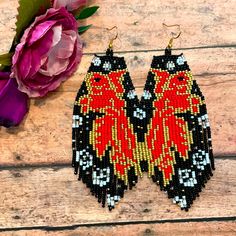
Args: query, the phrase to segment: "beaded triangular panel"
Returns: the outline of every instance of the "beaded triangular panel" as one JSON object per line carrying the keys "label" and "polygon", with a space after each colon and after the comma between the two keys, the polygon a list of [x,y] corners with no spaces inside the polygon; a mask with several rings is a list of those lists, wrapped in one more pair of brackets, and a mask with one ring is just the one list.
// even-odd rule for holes
{"label": "beaded triangular panel", "polygon": [[141,99],[139,100],[137,96],[123,57],[115,57],[110,49],[104,57],[95,55],[87,74],[78,92],[74,106],[73,119],[73,130],[72,139],[73,157],[72,164],[79,179],[83,181],[103,206],[107,205],[111,210],[124,195],[124,191],[133,188],[145,171],[160,186],[161,190],[166,191],[169,197],[183,209],[188,210],[206,182],[210,177],[214,168],[210,127],[204,97],[192,75],[188,65],[183,55],[172,55],[168,53],[162,56],[154,56]]}

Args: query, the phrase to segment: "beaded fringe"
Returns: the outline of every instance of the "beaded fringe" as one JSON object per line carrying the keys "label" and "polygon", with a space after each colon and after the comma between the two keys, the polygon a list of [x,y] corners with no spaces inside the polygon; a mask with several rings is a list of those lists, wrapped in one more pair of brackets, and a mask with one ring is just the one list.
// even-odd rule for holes
{"label": "beaded fringe", "polygon": [[211,176],[214,169],[214,162],[212,149],[211,132],[204,98],[196,82],[192,77],[189,67],[183,55],[172,55],[169,50],[162,56],[154,56],[141,99],[138,99],[123,57],[114,57],[112,50],[108,50],[105,56],[99,56],[95,55],[88,72],[78,92],[75,102],[73,114],[72,143],[73,154],[72,165],[79,180],[85,183],[104,208],[107,205],[110,210],[114,208],[116,203],[123,197],[126,190],[131,189],[137,183],[143,172],[147,172],[149,177],[160,186],[160,189],[166,192],[173,202],[179,205],[181,209],[188,210]]}

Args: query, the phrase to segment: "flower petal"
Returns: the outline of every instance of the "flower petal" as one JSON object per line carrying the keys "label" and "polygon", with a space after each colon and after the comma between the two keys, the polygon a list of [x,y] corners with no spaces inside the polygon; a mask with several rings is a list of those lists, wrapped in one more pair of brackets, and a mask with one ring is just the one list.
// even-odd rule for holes
{"label": "flower petal", "polygon": [[[51,50],[48,54],[48,57],[46,62],[41,68],[39,71],[42,74],[48,76],[53,76],[61,74],[62,72],[66,70],[69,63],[69,58],[73,52],[76,38],[76,33],[73,31],[68,31],[68,36],[65,31],[61,36],[61,41],[53,48]],[[56,33],[56,28],[55,31]]]}
{"label": "flower petal", "polygon": [[[16,72],[15,76],[17,76],[17,78],[23,78],[27,77],[30,71],[31,66],[30,61],[31,63],[31,50],[30,48],[24,53],[22,53],[21,58],[18,62],[17,69],[21,69],[14,72]],[[21,73],[18,73],[19,72]]]}
{"label": "flower petal", "polygon": [[[41,65],[41,59],[45,56],[46,56],[51,47],[51,46],[53,42],[53,32],[54,31],[50,30],[46,33],[45,37],[41,38],[37,43],[38,44],[34,44],[30,47],[26,47],[22,48],[23,44],[19,44],[16,49],[15,53],[13,57],[13,65],[12,69],[14,74],[10,77],[14,77],[18,80],[18,84],[22,83],[24,77],[25,78],[32,77],[39,69]],[[39,45],[43,45],[44,46],[39,46]]]}
{"label": "flower petal", "polygon": [[52,28],[53,32],[53,41],[51,47],[55,47],[60,41],[62,37],[62,26],[60,25],[58,26],[56,26]]}
{"label": "flower petal", "polygon": [[54,33],[52,29],[47,32],[47,33],[39,42],[31,47],[32,54],[31,63],[30,61],[31,69],[31,70],[28,76],[32,76],[33,75],[38,71],[42,64],[41,60],[48,55],[53,44],[55,44],[57,39],[54,38]]}
{"label": "flower petal", "polygon": [[[1,106],[0,113],[0,126],[2,126],[9,127],[18,125],[23,119],[28,110],[28,96],[24,93],[20,92],[17,87],[17,83],[15,79],[10,79],[9,77],[10,73],[4,72],[0,72],[0,80],[3,85],[2,81],[4,81],[4,86],[0,88],[0,108]],[[8,79],[6,81],[5,79],[6,75],[8,75]],[[5,75],[3,74],[6,73]]]}
{"label": "flower petal", "polygon": [[53,26],[54,25],[56,24],[56,21],[47,21],[43,22],[36,26],[32,32],[30,38],[27,42],[27,46],[30,46],[38,40],[42,38]]}
{"label": "flower petal", "polygon": [[54,2],[53,7],[55,8],[66,7],[68,11],[72,11],[75,10],[84,5],[86,5],[86,0],[54,0]]}
{"label": "flower petal", "polygon": [[43,96],[48,92],[56,88],[72,74],[76,70],[77,66],[81,59],[82,55],[82,44],[78,32],[78,27],[77,22],[72,14],[67,11],[65,7],[61,7],[57,9],[51,8],[43,15],[36,17],[35,20],[28,29],[26,29],[20,43],[17,47],[13,59],[13,64],[11,77],[17,80],[19,90],[26,93],[31,97]]}
{"label": "flower petal", "polygon": [[56,55],[56,57],[64,59],[67,58],[69,58],[72,54],[74,50],[75,40],[76,42],[77,37],[77,33],[71,30],[68,30],[63,32],[61,40],[58,44],[54,49],[54,51]]}
{"label": "flower petal", "polygon": [[66,70],[69,63],[69,59],[59,59],[55,57],[55,54],[51,53],[48,57],[48,59],[46,65],[44,65],[44,68],[40,68],[39,72],[44,75],[49,76],[53,76],[61,74],[62,72]]}

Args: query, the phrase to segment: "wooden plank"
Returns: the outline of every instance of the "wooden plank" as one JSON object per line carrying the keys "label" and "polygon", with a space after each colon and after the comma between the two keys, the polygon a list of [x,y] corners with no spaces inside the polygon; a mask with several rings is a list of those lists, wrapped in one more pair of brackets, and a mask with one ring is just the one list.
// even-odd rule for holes
{"label": "wooden plank", "polygon": [[[180,39],[175,41],[174,45],[179,48],[194,47],[209,45],[216,45],[235,44],[234,32],[236,31],[236,18],[235,14],[236,7],[233,0],[225,2],[218,0],[208,0],[210,1],[198,0],[194,1],[188,0],[187,1],[181,0],[177,2],[170,0],[161,3],[155,0],[145,1],[133,0],[128,2],[124,0],[113,1],[107,0],[93,0],[92,2],[101,6],[100,10],[96,16],[90,19],[88,23],[92,22],[96,26],[84,35],[84,39],[86,43],[86,52],[103,51],[107,46],[107,40],[104,40],[109,37],[105,29],[115,25],[119,27],[119,37],[121,42],[116,43],[117,48],[121,50],[156,49],[166,47],[169,37],[162,25],[163,22],[170,24],[180,24],[182,32]],[[115,12],[110,10],[115,8]]]}
{"label": "wooden plank", "polygon": [[[181,50],[177,50],[173,51],[173,54],[177,54],[184,53],[193,74],[201,85],[214,85],[214,83],[231,81],[235,81],[236,73],[236,67],[235,63],[236,57],[236,48],[223,48],[203,49]],[[135,87],[139,88],[143,88],[148,72],[150,68],[152,59],[154,55],[163,55],[163,51],[157,51],[153,52],[149,52],[115,53],[116,56],[124,56],[127,66],[132,78]],[[91,55],[85,55],[82,59],[82,61],[76,73],[56,91],[77,91],[91,63],[93,56]],[[223,80],[218,81],[218,77],[222,75],[226,75]],[[206,78],[201,76],[212,76],[210,80],[203,80]],[[234,88],[236,92],[236,84]]]}
{"label": "wooden plank", "polygon": [[[64,84],[71,83],[66,90],[74,90],[70,92],[63,91],[63,93],[59,92],[51,93],[47,98],[31,100],[30,112],[25,120],[19,127],[7,129],[0,127],[0,144],[1,156],[0,165],[17,165],[43,163],[66,163],[70,162],[71,154],[71,122],[73,103],[76,95],[76,91],[79,87],[83,77],[81,76],[76,80],[74,77],[72,84],[69,80]],[[234,118],[236,113],[234,101],[236,101],[236,83],[233,75],[225,74],[207,74],[200,71],[201,76],[195,76],[206,98],[210,120],[212,127],[214,151],[216,156],[221,155],[234,155],[236,152],[236,133],[231,131],[236,129],[236,123]],[[141,94],[143,85],[141,86],[137,85],[137,94]],[[136,80],[135,83],[138,84],[144,83],[144,79]],[[199,67],[208,67],[200,62]],[[213,68],[210,64],[208,68]],[[201,55],[204,59],[204,54]]]}
{"label": "wooden plank", "polygon": [[[224,1],[218,0],[208,0],[210,1],[198,0],[194,1],[188,0],[181,0],[175,3],[171,0],[167,0],[161,3],[155,0],[146,1],[134,0],[128,2],[124,0],[93,0],[88,3],[99,5],[100,9],[97,14],[86,22],[86,24],[93,23],[94,27],[82,36],[86,44],[85,52],[97,52],[102,51],[107,47],[109,35],[105,29],[115,25],[119,27],[119,33],[120,43],[118,40],[115,44],[118,50],[143,50],[158,49],[166,47],[169,37],[163,28],[161,23],[165,22],[168,24],[180,24],[183,32],[180,39],[176,40],[175,47],[181,48],[192,47],[200,47],[208,45],[226,45],[235,44],[236,22],[236,6],[233,0]],[[10,39],[14,38],[14,25],[17,5],[17,0],[1,0],[0,3],[0,29],[1,37],[0,42],[1,48],[1,52],[6,51],[11,45]]]}
{"label": "wooden plank", "polygon": [[235,196],[236,192],[236,175],[235,171],[236,165],[236,160],[220,160],[215,161],[217,169],[212,179],[209,181],[201,195],[195,202],[189,212],[181,211],[178,206],[174,204],[167,198],[165,193],[160,191],[158,187],[149,180],[145,174],[134,189],[125,193],[125,197],[121,200],[116,209],[111,212],[107,209],[100,206],[83,183],[76,180],[72,168],[35,168],[2,170],[0,173],[0,184],[1,188],[0,203],[0,228],[37,226],[60,226],[110,222],[145,221],[172,219],[204,218],[217,217],[229,217],[235,216],[236,210],[236,200]]}
{"label": "wooden plank", "polygon": [[[169,24],[176,23],[181,23],[183,33],[180,39],[175,41],[175,48],[193,48],[183,51],[206,97],[213,130],[213,139],[216,155],[234,155],[236,151],[236,135],[233,131],[236,127],[234,118],[236,113],[234,103],[236,97],[235,74],[235,66],[236,52],[234,36],[236,32],[236,6],[233,0],[225,2],[214,0],[179,1],[175,3],[171,0],[161,4],[154,0],[148,2],[136,0],[129,2],[122,0],[93,0],[89,3],[101,6],[100,11],[86,23],[93,23],[95,27],[82,36],[85,43],[85,54],[104,51],[107,47],[108,37],[105,27],[118,26],[120,40],[116,41],[115,46],[116,51],[120,51],[119,55],[125,55],[136,88],[140,96],[153,54],[162,54],[158,51],[166,46],[168,38],[161,25],[163,21]],[[55,226],[70,226],[75,224],[112,222],[143,221],[166,219],[180,219],[235,216],[236,211],[235,186],[235,159],[229,160],[216,159],[217,172],[189,213],[182,212],[165,197],[147,178],[143,178],[134,191],[129,191],[116,210],[110,213],[105,209],[100,208],[89,192],[81,182],[77,183],[71,168],[12,168],[0,171],[0,185],[2,189],[0,197],[0,224],[2,228],[8,227]],[[59,89],[46,98],[31,100],[31,109],[27,119],[19,128],[5,129],[0,127],[0,150],[1,156],[0,165],[21,165],[26,164],[33,165],[55,163],[70,163],[71,149],[71,113],[76,92],[91,61],[91,56],[85,56],[76,74]],[[196,233],[203,235],[232,235],[235,227],[235,222],[194,222],[190,223],[143,224],[122,226],[84,227],[69,231],[57,231],[53,232],[37,231],[3,232],[3,235],[88,235],[97,231],[97,235],[166,235],[171,234],[178,235],[187,235]],[[8,50],[14,35],[14,26],[17,4],[17,0],[0,0],[0,53]],[[207,49],[196,50],[195,48],[207,46]],[[148,50],[155,50],[155,52],[143,52]]]}
{"label": "wooden plank", "polygon": [[0,54],[8,52],[9,48],[10,49],[13,39],[15,35],[15,26],[18,3],[18,0],[0,0],[0,36],[1,34],[0,41]]}
{"label": "wooden plank", "polygon": [[9,231],[1,233],[0,232],[0,236],[28,236],[32,235],[37,236],[45,236],[43,235],[52,236],[77,236],[75,235],[86,236],[92,235],[101,236],[105,236],[109,235],[116,236],[124,235],[135,236],[164,236],[168,235],[183,236],[190,236],[188,235],[197,236],[199,235],[204,236],[212,236],[210,235],[219,236],[231,236],[235,234],[235,228],[236,224],[233,220],[228,222],[202,222],[180,223],[146,224],[135,224],[119,226],[114,226],[110,225],[108,226],[80,227],[76,229],[72,230],[61,230],[55,231],[37,230]]}
{"label": "wooden plank", "polygon": [[[0,128],[0,148],[2,155],[0,164],[31,164],[51,162],[68,162],[70,159],[70,129],[71,120],[72,106],[76,92],[91,61],[91,56],[85,56],[76,74],[59,89],[58,92],[71,92],[61,94],[53,93],[44,99],[32,100],[30,112],[26,121],[18,128],[8,129]],[[236,153],[236,135],[231,131],[235,129],[235,122],[233,118],[235,114],[234,102],[236,93],[235,79],[235,48],[217,48],[215,49],[193,50],[184,51],[191,67],[206,97],[213,130],[213,138],[216,155],[232,155]],[[138,93],[141,93],[145,78],[148,71],[153,53],[133,53],[125,54],[130,72]],[[9,3],[5,1],[0,2],[0,7],[2,14],[0,19],[3,25],[2,32],[5,32],[14,19],[10,18],[15,14],[10,9],[15,9],[17,4],[15,0],[10,0]],[[119,17],[126,11],[133,14],[138,14],[134,11],[134,5],[127,6],[126,3],[120,0],[118,5],[117,14],[117,18],[121,21],[125,20],[125,17]],[[102,3],[98,1],[97,4],[102,5],[100,13],[93,19],[106,19],[106,15],[111,16],[108,10],[108,6],[112,6],[116,3],[112,1]],[[220,1],[215,1],[212,5],[213,12],[221,6],[222,10],[221,13],[225,9]],[[147,11],[152,11],[150,15],[156,16],[155,8],[146,5]],[[181,8],[172,8],[176,5],[166,2],[166,9],[172,10]],[[142,11],[141,7],[143,3],[138,3],[134,1],[138,10]],[[132,49],[132,47],[122,45],[123,50]],[[86,41],[92,41],[91,34]],[[193,9],[197,8],[198,5],[191,5]],[[9,38],[8,34],[2,34],[4,37]],[[234,17],[231,17],[229,22],[234,21]],[[144,44],[139,47],[145,49]],[[205,5],[203,4],[201,11],[203,10]],[[121,12],[121,6],[125,7]],[[186,4],[181,2],[180,6]],[[122,24],[127,27],[127,23]],[[88,48],[84,51],[89,52]],[[142,24],[136,24],[142,27]],[[4,41],[1,47],[4,47]],[[5,6],[10,3],[9,7]],[[136,27],[134,31],[138,31]],[[233,9],[234,5],[229,10]],[[140,49],[135,47],[135,50]]]}

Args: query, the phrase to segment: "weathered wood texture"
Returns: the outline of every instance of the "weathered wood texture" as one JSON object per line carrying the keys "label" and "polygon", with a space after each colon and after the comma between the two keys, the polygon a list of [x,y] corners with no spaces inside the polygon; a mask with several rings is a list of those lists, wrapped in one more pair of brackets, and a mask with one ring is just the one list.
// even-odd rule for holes
{"label": "weathered wood texture", "polygon": [[[167,42],[166,36],[161,28],[161,22],[165,19],[163,11],[165,7],[165,14],[176,12],[172,18],[183,25],[183,37],[188,35],[188,39],[182,42],[185,47],[192,48],[184,51],[185,55],[194,74],[206,98],[212,127],[214,149],[215,155],[234,155],[236,151],[236,133],[231,131],[236,129],[235,115],[236,111],[234,104],[236,97],[236,74],[235,69],[236,49],[233,42],[231,27],[236,26],[235,16],[230,14],[236,5],[229,1],[227,5],[229,10],[230,21],[225,25],[224,38],[218,28],[226,21],[225,17],[224,6],[218,1],[206,3],[198,0],[194,5],[180,1],[177,6],[171,1],[167,1],[164,6],[157,4],[150,4],[133,1],[129,7],[125,1],[104,1],[96,1],[96,4],[101,5],[101,9],[97,15],[93,17],[95,27],[84,35],[84,41],[86,42],[85,53],[102,51],[106,48],[108,34],[104,32],[104,27],[108,27],[112,16],[110,12],[115,3],[117,16],[112,18],[114,24],[119,20],[120,37],[122,44],[122,50],[120,54],[125,56],[135,86],[139,95],[142,91],[153,54],[159,54],[163,52],[143,52],[147,49],[156,49],[156,43],[162,47],[157,39],[161,38]],[[45,98],[31,101],[30,112],[21,127],[9,129],[0,128],[0,149],[2,154],[0,164],[15,165],[45,163],[68,163],[70,159],[71,116],[74,98],[91,61],[91,54],[83,57],[82,62],[76,74],[59,89]],[[6,17],[2,21],[4,22],[0,32],[6,31],[6,27],[14,28],[14,24],[10,19],[15,13],[16,0],[12,0],[7,3],[1,0],[2,12]],[[1,37],[1,49],[8,48],[7,43],[11,35],[12,31],[8,29],[6,37]],[[210,38],[211,45],[217,48],[195,49],[201,45],[205,45]],[[136,39],[141,39],[146,41],[137,45]],[[12,11],[5,5],[10,4]],[[183,22],[189,16],[191,20]],[[221,47],[226,44],[232,47]],[[128,50],[135,51],[131,53],[125,52]],[[176,39],[176,44],[182,41]],[[148,25],[146,21],[153,23]],[[131,25],[133,21],[137,23]],[[199,33],[194,35],[194,31]],[[210,36],[214,35],[214,39]],[[187,43],[193,45],[191,47]]]}
{"label": "weathered wood texture", "polygon": [[[1,139],[0,146],[2,155],[0,159],[0,164],[14,165],[52,162],[53,163],[69,163],[71,156],[71,122],[73,103],[78,89],[88,66],[91,60],[91,56],[84,56],[83,60],[77,73],[69,80],[56,92],[52,93],[45,98],[31,101],[30,111],[24,122],[19,127],[8,129],[0,128]],[[236,127],[235,117],[236,111],[235,105],[236,97],[236,83],[234,71],[236,68],[234,61],[236,52],[235,48],[224,49],[197,50],[192,50],[186,51],[187,57],[197,80],[206,98],[209,115],[212,125],[214,151],[216,156],[221,155],[232,155],[236,153],[236,132],[232,132]],[[128,60],[127,63],[130,69],[138,94],[141,94],[145,80],[151,61],[152,53],[130,53],[125,55]],[[225,60],[228,55],[229,59]]]}
{"label": "weathered wood texture", "polygon": [[171,235],[178,236],[190,236],[188,235],[197,236],[231,236],[236,234],[235,226],[235,222],[229,221],[231,222],[202,222],[180,223],[174,223],[152,224],[138,224],[119,226],[82,227],[72,230],[61,230],[50,232],[51,231],[41,230],[20,231],[16,232],[12,231],[8,232],[0,233],[0,236],[44,236],[45,234],[49,236],[92,236],[90,235],[103,236],[111,235],[114,236],[123,236],[121,235],[130,236],[167,236]]}
{"label": "weathered wood texture", "polygon": [[[197,0],[193,1],[189,0],[181,0],[176,2],[171,0],[163,2],[154,0],[146,1],[134,0],[130,1],[118,0],[88,0],[89,3],[98,5],[101,7],[97,15],[87,21],[94,24],[94,28],[87,32],[83,37],[86,43],[85,52],[103,52],[107,45],[108,35],[105,27],[111,27],[115,25],[119,26],[119,35],[120,41],[116,44],[119,51],[134,50],[146,50],[163,49],[166,45],[168,37],[162,26],[163,22],[170,24],[177,23],[181,25],[183,33],[180,39],[175,42],[175,46],[179,48],[188,48],[208,46],[215,46],[236,45],[235,39],[236,17],[235,12],[236,8],[234,0],[228,0],[224,1],[218,0]],[[11,42],[9,41],[14,35],[16,9],[18,5],[17,0],[0,0],[0,6],[1,24],[0,33],[5,36],[0,39],[1,51],[6,51],[6,46],[10,47]]]}
{"label": "weathered wood texture", "polygon": [[0,207],[0,227],[41,226],[58,226],[91,223],[137,221],[143,221],[173,219],[182,219],[212,217],[221,217],[234,216],[236,207],[236,178],[235,174],[236,162],[232,160],[224,160],[220,159],[216,161],[217,169],[214,176],[208,183],[198,199],[195,202],[189,212],[181,211],[178,206],[174,204],[167,197],[165,193],[160,191],[158,186],[145,176],[140,180],[134,190],[126,192],[123,200],[118,204],[116,209],[111,212],[107,209],[102,208],[83,183],[76,180],[72,168],[43,168],[2,170],[0,174],[1,175],[0,184],[2,190],[0,197],[1,206]]}
{"label": "weathered wood texture", "polygon": [[[51,93],[45,99],[31,99],[30,111],[25,120],[19,127],[10,129],[0,128],[0,236],[2,235],[103,235],[235,235],[235,221],[225,221],[236,217],[236,189],[235,185],[236,177],[236,163],[235,159],[236,151],[236,110],[235,106],[236,96],[236,3],[232,0],[225,1],[217,0],[158,1],[154,0],[146,1],[134,0],[130,1],[120,0],[93,0],[88,2],[101,6],[99,12],[86,23],[93,23],[94,27],[82,36],[85,43],[83,60],[77,72],[56,91]],[[135,189],[126,193],[125,197],[113,212],[101,208],[85,186],[76,180],[72,170],[68,165],[59,167],[58,163],[70,163],[71,153],[71,121],[73,102],[94,53],[102,53],[106,49],[109,36],[105,28],[117,25],[119,29],[119,39],[115,43],[116,54],[125,58],[138,94],[141,94],[153,55],[158,55],[162,54],[169,38],[162,26],[162,22],[169,24],[177,23],[181,24],[182,34],[180,38],[174,42],[175,53],[183,52],[206,98],[210,120],[212,125],[214,152],[216,156],[216,171],[214,176],[188,213],[182,212],[145,176],[138,184]],[[15,17],[18,5],[17,0],[0,0],[0,53],[6,52],[9,48],[14,34]],[[52,227],[107,223],[106,226],[81,227],[70,230],[48,232],[43,230],[33,230],[38,226],[48,226]],[[162,223],[158,221],[182,219],[187,223]],[[127,224],[140,220],[140,224],[122,225],[108,225],[112,223],[117,224],[121,222]],[[204,222],[213,217],[224,222]],[[31,227],[31,230],[15,231],[22,227]],[[198,217],[202,222],[187,222]],[[33,168],[25,167],[19,165],[33,165]],[[230,156],[226,159],[220,157]],[[3,233],[1,229],[7,229]]]}

